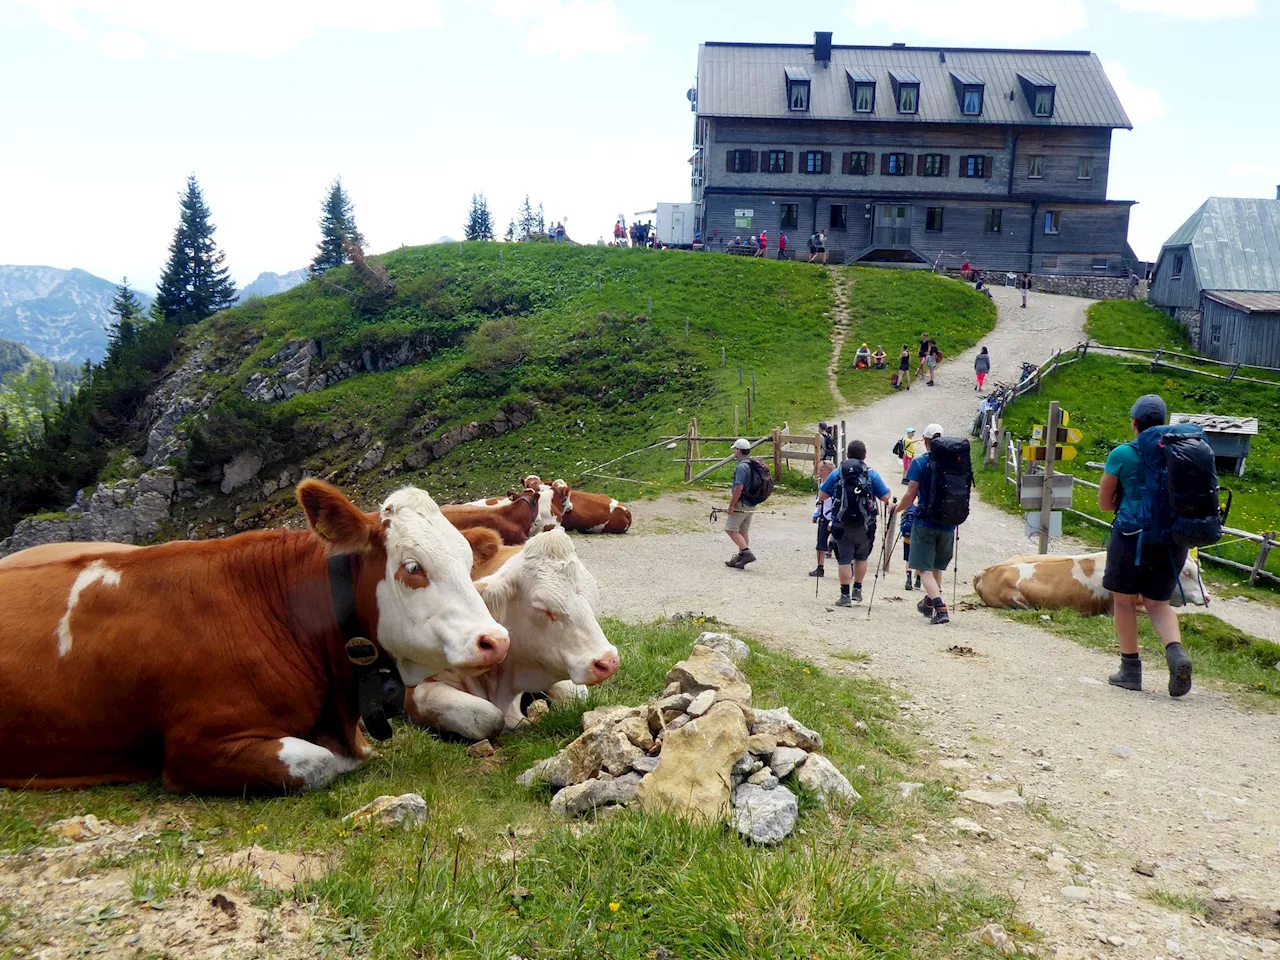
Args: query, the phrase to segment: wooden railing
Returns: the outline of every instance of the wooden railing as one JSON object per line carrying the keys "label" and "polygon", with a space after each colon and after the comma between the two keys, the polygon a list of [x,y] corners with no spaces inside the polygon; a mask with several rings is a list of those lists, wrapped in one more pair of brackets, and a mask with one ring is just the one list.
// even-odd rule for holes
{"label": "wooden railing", "polygon": [[[780,428],[773,428],[768,435],[747,438],[753,450],[767,442],[772,448],[772,471],[775,481],[781,480],[783,466],[789,461],[802,461],[812,467],[815,477],[818,472],[823,442],[821,434],[797,435],[790,433],[789,425],[785,424]],[[660,436],[660,442],[670,443],[683,441],[685,446],[684,456],[674,462],[684,462],[684,481],[689,483],[703,478],[734,460],[734,453],[722,457],[703,457],[701,443],[731,443],[739,438],[723,436],[700,436],[697,431],[697,421],[692,419],[684,436]],[[694,464],[711,463],[695,475]],[[803,450],[787,449],[790,447],[803,447]]]}

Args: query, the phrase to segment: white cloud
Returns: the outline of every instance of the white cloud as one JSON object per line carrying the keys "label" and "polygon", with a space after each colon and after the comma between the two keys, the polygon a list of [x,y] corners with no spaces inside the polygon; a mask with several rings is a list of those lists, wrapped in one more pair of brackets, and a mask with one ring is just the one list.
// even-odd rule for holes
{"label": "white cloud", "polygon": [[1257,0],[1216,0],[1209,2],[1202,0],[1113,0],[1117,5],[1130,12],[1159,16],[1169,19],[1192,20],[1211,20],[1236,18],[1248,16],[1257,10]]}
{"label": "white cloud", "polygon": [[882,24],[901,34],[942,38],[945,43],[957,45],[1008,46],[1013,44],[1041,41],[1070,33],[1087,26],[1087,15],[1083,0],[1045,0],[1029,5],[1021,0],[975,0],[960,6],[949,0],[920,0],[886,3],[881,0],[855,0],[847,10],[857,27],[870,27]]}
{"label": "white cloud", "polygon": [[99,50],[107,56],[137,56],[149,46],[176,52],[216,53],[268,58],[293,49],[301,40],[323,30],[390,32],[436,28],[441,24],[439,0],[363,0],[355,10],[347,0],[223,0],[213,4],[176,2],[172,0],[18,0],[19,4],[55,29],[79,37],[93,37]]}
{"label": "white cloud", "polygon": [[524,51],[533,54],[555,53],[563,62],[585,53],[606,53],[615,54],[647,42],[648,36],[631,32],[613,0],[494,0],[493,7],[495,15],[525,32]]}
{"label": "white cloud", "polygon": [[98,52],[105,56],[115,59],[136,59],[145,55],[147,48],[146,41],[135,34],[120,32],[111,32],[102,37],[95,45]]}
{"label": "white cloud", "polygon": [[1103,66],[1130,119],[1136,126],[1160,118],[1166,111],[1166,106],[1158,91],[1140,85],[1129,78],[1126,68],[1120,62],[1112,61]]}

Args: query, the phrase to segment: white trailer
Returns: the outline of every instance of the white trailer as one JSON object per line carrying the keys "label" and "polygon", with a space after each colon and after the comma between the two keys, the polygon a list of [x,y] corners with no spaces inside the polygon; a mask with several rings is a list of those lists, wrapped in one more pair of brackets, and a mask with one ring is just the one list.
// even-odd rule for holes
{"label": "white trailer", "polygon": [[692,202],[676,203],[659,202],[656,206],[656,215],[655,228],[659,241],[663,246],[675,248],[693,248],[698,204]]}

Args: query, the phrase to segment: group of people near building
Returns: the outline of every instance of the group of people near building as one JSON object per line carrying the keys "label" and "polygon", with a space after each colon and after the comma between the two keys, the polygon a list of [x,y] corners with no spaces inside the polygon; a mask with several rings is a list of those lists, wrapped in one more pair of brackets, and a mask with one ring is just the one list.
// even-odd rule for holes
{"label": "group of people near building", "polygon": [[[959,528],[968,517],[973,478],[967,438],[947,437],[941,424],[932,421],[919,436],[911,426],[892,451],[902,459],[905,493],[892,503],[888,483],[866,463],[867,449],[862,439],[850,440],[838,464],[834,426],[819,424],[822,445],[818,493],[813,518],[817,528],[816,565],[809,577],[824,578],[827,558],[834,554],[838,568],[839,592],[833,606],[847,608],[863,601],[865,577],[879,541],[879,562],[887,571],[891,537],[900,535],[907,569],[903,589],[924,592],[915,609],[933,625],[948,624],[951,615],[943,595],[944,574],[955,558]],[[1114,621],[1121,655],[1120,670],[1108,678],[1112,685],[1130,690],[1142,690],[1142,670],[1137,641],[1137,607],[1142,604],[1164,646],[1170,696],[1181,697],[1191,690],[1192,664],[1183,647],[1177,618],[1169,603],[1189,552],[1170,535],[1169,507],[1153,494],[1152,471],[1159,471],[1165,433],[1182,429],[1167,426],[1167,407],[1158,395],[1140,397],[1130,409],[1130,424],[1136,439],[1114,449],[1107,459],[1099,492],[1099,507],[1116,515],[1108,544],[1104,586],[1114,596]],[[758,507],[770,495],[773,483],[760,480],[769,470],[750,456],[751,443],[743,437],[732,444],[736,460],[726,530],[737,551],[725,565],[742,571],[757,559],[750,546],[751,521]]]}
{"label": "group of people near building", "polygon": [[633,222],[628,228],[621,217],[616,220],[613,233],[615,246],[622,247],[629,245],[635,247],[658,249],[662,246],[658,238],[658,234],[651,220],[645,223]]}

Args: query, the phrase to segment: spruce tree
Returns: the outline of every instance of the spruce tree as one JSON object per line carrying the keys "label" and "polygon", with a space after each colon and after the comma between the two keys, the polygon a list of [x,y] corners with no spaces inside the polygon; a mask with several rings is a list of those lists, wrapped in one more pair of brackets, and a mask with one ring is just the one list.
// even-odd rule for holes
{"label": "spruce tree", "polygon": [[493,240],[493,223],[485,195],[481,193],[473,193],[468,220],[464,228],[464,236],[466,240],[471,241],[479,240],[488,241]]}
{"label": "spruce tree", "polygon": [[117,288],[109,312],[116,317],[116,324],[109,338],[112,345],[128,346],[134,341],[137,323],[143,318],[142,305],[128,285],[126,276]]}
{"label": "spruce tree", "polygon": [[335,177],[322,205],[322,216],[319,222],[322,237],[317,246],[317,254],[309,270],[313,276],[318,276],[330,269],[342,265],[348,261],[344,248],[345,241],[352,240],[359,248],[364,248],[365,242],[356,225],[351,200],[342,186],[340,178]]}
{"label": "spruce tree", "polygon": [[515,220],[513,217],[509,222],[504,238],[508,242],[513,242],[515,239],[517,231],[517,225]]}
{"label": "spruce tree", "polygon": [[536,228],[537,219],[532,207],[529,195],[527,193],[518,212],[517,223],[517,239],[524,241],[528,240]]}
{"label": "spruce tree", "polygon": [[180,220],[170,247],[169,256],[157,292],[154,310],[157,317],[167,322],[181,325],[196,323],[236,302],[236,290],[225,263],[225,253],[217,248],[213,236],[216,227],[210,222],[210,213],[196,179],[193,175],[188,178],[187,187],[180,201]]}

